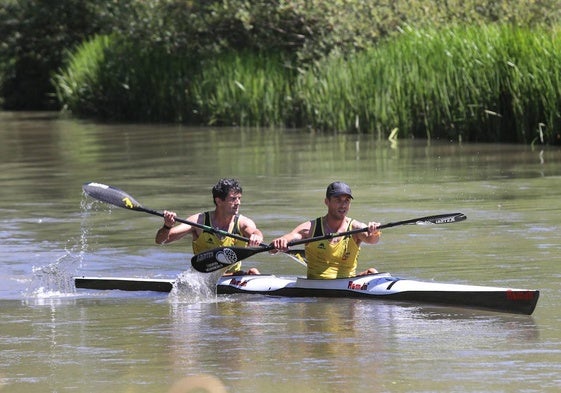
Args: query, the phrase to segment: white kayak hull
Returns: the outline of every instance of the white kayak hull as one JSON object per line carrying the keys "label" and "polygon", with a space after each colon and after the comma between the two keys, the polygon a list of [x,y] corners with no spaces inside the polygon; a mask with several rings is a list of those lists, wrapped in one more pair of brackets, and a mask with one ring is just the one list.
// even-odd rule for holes
{"label": "white kayak hull", "polygon": [[[311,280],[303,278],[283,278],[271,275],[222,276],[217,283],[217,294],[235,294],[239,293],[289,297],[340,297],[363,298],[412,302],[484,309],[496,311],[531,315],[535,308],[539,297],[539,291],[536,290],[427,282],[396,278],[387,273],[343,279],[325,280]],[[133,291],[147,291],[170,292],[176,280],[103,277],[75,277],[76,288],[97,289],[113,289]]]}

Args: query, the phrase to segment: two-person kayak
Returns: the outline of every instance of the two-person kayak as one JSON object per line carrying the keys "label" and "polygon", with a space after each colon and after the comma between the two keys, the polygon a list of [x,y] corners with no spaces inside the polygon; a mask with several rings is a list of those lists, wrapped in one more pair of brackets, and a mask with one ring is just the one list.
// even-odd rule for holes
{"label": "two-person kayak", "polygon": [[[257,275],[225,276],[220,277],[216,285],[217,294],[247,294],[290,297],[327,297],[358,298],[462,307],[482,309],[493,311],[531,315],[535,308],[539,297],[539,290],[441,283],[397,278],[388,273],[380,273],[371,275],[340,279],[322,280],[314,280],[298,277],[283,278],[272,275]],[[170,292],[177,280],[171,279],[156,279],[82,276],[74,278],[76,288],[103,290],[146,291]]]}

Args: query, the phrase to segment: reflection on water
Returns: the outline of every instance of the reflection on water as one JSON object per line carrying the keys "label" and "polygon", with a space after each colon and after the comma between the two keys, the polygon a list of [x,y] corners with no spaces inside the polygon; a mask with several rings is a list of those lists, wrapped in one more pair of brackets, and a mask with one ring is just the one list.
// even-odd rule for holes
{"label": "reflection on water", "polygon": [[[510,357],[508,347],[538,341],[537,328],[532,318],[443,308],[432,308],[343,299],[286,299],[246,297],[239,301],[222,302],[212,306],[179,305],[172,308],[175,326],[173,334],[176,368],[181,369],[195,362],[213,364],[212,370],[228,376],[228,380],[237,388],[248,389],[246,375],[251,375],[257,364],[259,373],[251,379],[252,386],[274,391],[288,391],[299,387],[305,391],[315,391],[309,381],[330,381],[321,387],[335,392],[358,391],[373,380],[384,381],[389,370],[393,369],[391,377],[410,381],[409,373],[418,370],[416,380],[428,384],[435,376],[432,366],[447,368],[447,362],[462,360],[465,371],[478,368],[478,362],[494,363],[489,344],[492,339],[494,349],[504,348],[504,357]],[[217,342],[219,350],[215,359],[209,360],[208,347],[215,347]],[[269,387],[271,383],[285,388],[276,390]],[[403,375],[395,375],[398,369],[403,371]],[[282,364],[283,372],[279,373],[278,367]],[[397,355],[400,363],[393,363]],[[251,348],[262,348],[257,353]],[[392,388],[390,384],[380,391]],[[267,361],[272,356],[275,362]]]}
{"label": "reflection on water", "polygon": [[[558,147],[463,144],[406,140],[392,144],[364,135],[313,134],[301,130],[205,129],[163,125],[99,124],[60,119],[52,114],[0,113],[0,306],[3,314],[0,342],[0,389],[16,393],[34,391],[90,391],[143,392],[167,391],[186,377],[215,377],[231,392],[299,392],[522,391],[554,391],[561,382],[561,334],[559,330],[560,265],[561,151]],[[374,220],[384,223],[442,213],[463,212],[469,219],[452,225],[398,227],[385,229],[379,244],[362,248],[360,264],[403,277],[421,280],[541,289],[540,300],[533,317],[470,310],[351,299],[287,299],[256,296],[215,296],[212,283],[218,278],[190,271],[191,245],[187,240],[160,247],[153,242],[156,230],[162,225],[159,217],[105,205],[82,195],[81,185],[94,180],[123,189],[148,208],[173,210],[184,216],[213,207],[209,189],[219,177],[239,177],[244,188],[242,213],[252,217],[270,240],[304,220],[324,214],[324,187],[335,179],[349,182],[355,195],[350,216],[365,221]],[[73,289],[71,277],[75,275],[178,278],[178,283],[171,295]],[[245,268],[258,267],[262,272],[291,276],[305,275],[304,268],[286,256],[263,253],[243,262]]]}

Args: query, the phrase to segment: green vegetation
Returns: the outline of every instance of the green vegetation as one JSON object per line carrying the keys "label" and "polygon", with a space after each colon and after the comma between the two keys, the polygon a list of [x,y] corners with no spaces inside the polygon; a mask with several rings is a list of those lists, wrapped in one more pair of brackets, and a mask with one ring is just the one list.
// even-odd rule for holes
{"label": "green vegetation", "polygon": [[112,0],[86,1],[78,0],[0,0],[0,94],[3,108],[17,110],[53,109],[59,106],[54,95],[54,89],[50,79],[52,75],[62,64],[66,53],[96,32],[110,31],[109,26],[113,24],[111,15],[114,14]]}
{"label": "green vegetation", "polygon": [[142,50],[103,35],[81,46],[71,58],[67,70],[56,77],[59,98],[76,114],[122,120],[157,121],[161,119],[222,125],[311,126],[317,129],[347,132],[374,132],[381,137],[388,137],[392,129],[398,128],[401,137],[427,137],[472,141],[535,142],[558,143],[561,124],[561,78],[555,70],[561,69],[561,41],[551,29],[523,29],[494,25],[483,27],[415,30],[409,27],[400,35],[374,48],[345,57],[332,55],[299,72],[277,55],[248,53],[220,55],[190,64],[188,56],[174,58],[161,52]]}
{"label": "green vegetation", "polygon": [[122,121],[175,121],[180,122],[186,119],[191,119],[193,111],[190,102],[188,73],[194,68],[188,56],[173,56],[167,53],[160,47],[151,47],[143,48],[123,40],[117,36],[98,36],[81,45],[69,57],[68,66],[54,76],[57,95],[65,108],[80,116]]}
{"label": "green vegetation", "polygon": [[492,25],[479,27],[416,30],[409,28],[399,37],[348,59],[330,58],[303,77],[298,91],[304,95],[305,119],[316,127],[346,131],[376,132],[385,137],[397,126],[402,136],[446,138],[474,141],[533,142],[538,138],[549,143],[559,143],[561,124],[561,75],[555,71],[561,69],[561,37],[550,29],[524,29]]}
{"label": "green vegetation", "polygon": [[294,0],[289,2],[278,0],[137,0],[115,1],[62,0],[14,0],[0,2],[0,72],[1,94],[4,108],[17,109],[63,108],[78,116],[124,121],[159,121],[195,124],[310,127],[327,131],[375,133],[384,138],[397,128],[399,137],[447,138],[451,140],[559,143],[561,85],[556,70],[560,69],[558,30],[561,0],[431,1]]}
{"label": "green vegetation", "polygon": [[282,61],[276,54],[256,54],[252,53],[236,54],[230,53],[205,61],[201,66],[201,70],[193,82],[193,94],[195,98],[197,110],[200,119],[208,124],[233,125],[231,124],[265,126],[273,126],[289,124],[295,124],[293,117],[295,107],[292,101],[292,84],[295,72],[288,67],[284,66]]}

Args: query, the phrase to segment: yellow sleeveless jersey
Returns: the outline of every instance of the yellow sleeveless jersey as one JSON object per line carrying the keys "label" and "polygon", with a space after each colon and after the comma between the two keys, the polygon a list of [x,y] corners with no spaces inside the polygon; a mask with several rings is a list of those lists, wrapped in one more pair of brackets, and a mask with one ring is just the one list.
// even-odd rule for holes
{"label": "yellow sleeveless jersey", "polygon": [[[312,279],[328,279],[352,277],[356,275],[356,271],[360,247],[352,236],[347,236],[335,243],[330,243],[329,239],[308,243],[305,245],[305,253],[308,265],[307,272],[307,278]],[[324,235],[324,231],[321,216],[315,220],[314,227],[310,229],[314,237]],[[351,230],[353,221],[351,218],[347,230]]]}
{"label": "yellow sleeveless jersey", "polygon": [[[231,247],[229,246],[246,247],[247,242],[226,236],[222,238],[214,233],[207,231],[203,231],[199,237],[192,242],[193,253],[196,254],[218,247]],[[236,215],[227,232],[238,235],[242,235],[239,226],[239,216]],[[226,270],[226,273],[233,273],[241,270],[241,262],[238,262]],[[210,212],[204,212],[204,226],[212,226],[210,215]]]}

